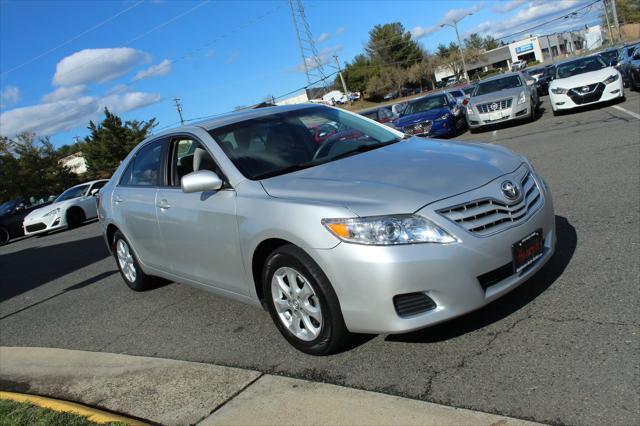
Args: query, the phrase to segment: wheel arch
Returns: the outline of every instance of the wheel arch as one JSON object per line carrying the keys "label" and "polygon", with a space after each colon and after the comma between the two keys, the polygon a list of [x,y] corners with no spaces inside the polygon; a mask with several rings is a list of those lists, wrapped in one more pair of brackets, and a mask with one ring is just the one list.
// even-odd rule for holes
{"label": "wheel arch", "polygon": [[297,245],[287,240],[279,238],[269,238],[259,243],[253,253],[251,265],[253,282],[254,282],[255,290],[257,296],[260,302],[263,303],[264,298],[262,282],[262,273],[265,262],[271,253],[277,249],[285,245],[292,245],[297,246]]}

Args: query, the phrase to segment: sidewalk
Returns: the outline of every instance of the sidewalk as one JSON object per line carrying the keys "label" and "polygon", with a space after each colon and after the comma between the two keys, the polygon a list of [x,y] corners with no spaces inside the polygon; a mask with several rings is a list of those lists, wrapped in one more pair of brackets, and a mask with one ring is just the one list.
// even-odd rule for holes
{"label": "sidewalk", "polygon": [[324,425],[501,425],[533,425],[533,423],[511,418],[328,384],[270,375],[254,371],[199,363],[115,354],[56,349],[0,347],[0,389],[41,395],[73,401],[166,425],[267,425],[271,424]]}

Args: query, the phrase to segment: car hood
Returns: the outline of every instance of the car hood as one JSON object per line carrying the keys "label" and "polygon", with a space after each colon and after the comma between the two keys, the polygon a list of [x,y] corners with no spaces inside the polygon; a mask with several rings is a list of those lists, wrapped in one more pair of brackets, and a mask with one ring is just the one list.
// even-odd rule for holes
{"label": "car hood", "polygon": [[412,213],[433,202],[480,187],[502,175],[514,171],[522,162],[522,158],[503,147],[478,143],[446,142],[414,137],[385,147],[288,174],[266,179],[261,182],[267,193],[273,197],[325,203],[344,206],[359,216],[367,216],[402,213]]}
{"label": "car hood", "polygon": [[619,73],[614,67],[608,67],[600,70],[575,75],[571,77],[553,80],[550,85],[551,88],[561,87],[567,89],[583,86],[603,81],[610,76]]}
{"label": "car hood", "polygon": [[428,120],[434,120],[440,117],[445,114],[450,112],[448,108],[442,107],[444,108],[438,108],[414,114],[404,115],[395,120],[394,121],[394,125],[398,127],[403,127]]}
{"label": "car hood", "polygon": [[34,210],[29,213],[25,218],[26,219],[36,218],[41,217],[45,214],[57,208],[63,209],[66,208],[77,199],[68,200],[57,202],[52,203]]}
{"label": "car hood", "polygon": [[525,86],[500,91],[477,96],[475,96],[470,99],[470,103],[473,105],[481,104],[503,99],[508,98],[519,96],[522,91],[526,90]]}

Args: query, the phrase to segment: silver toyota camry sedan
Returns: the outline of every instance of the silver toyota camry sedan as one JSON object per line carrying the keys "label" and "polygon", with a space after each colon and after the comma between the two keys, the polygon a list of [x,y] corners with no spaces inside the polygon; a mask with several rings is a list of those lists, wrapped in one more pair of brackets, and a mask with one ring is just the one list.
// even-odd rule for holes
{"label": "silver toyota camry sedan", "polygon": [[526,158],[500,146],[413,138],[366,118],[332,107],[307,104],[238,112],[152,136],[133,149],[98,196],[99,216],[105,240],[127,285],[138,292],[152,287],[157,277],[198,287],[267,309],[280,332],[297,350],[321,356],[338,350],[353,333],[402,333],[430,326],[480,308],[522,284],[544,265],[553,254],[556,242],[553,203],[546,184]]}

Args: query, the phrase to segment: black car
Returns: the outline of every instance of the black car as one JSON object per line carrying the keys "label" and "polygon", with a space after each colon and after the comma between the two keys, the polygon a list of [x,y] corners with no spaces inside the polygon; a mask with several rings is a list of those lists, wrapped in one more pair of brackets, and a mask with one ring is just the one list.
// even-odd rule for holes
{"label": "black car", "polygon": [[33,210],[51,203],[52,201],[31,203],[23,199],[13,199],[0,204],[0,246],[8,243],[12,239],[24,235],[23,230],[23,220],[25,216]]}
{"label": "black car", "polygon": [[637,46],[631,55],[631,59],[629,63],[629,71],[628,69],[629,75],[630,85],[632,89],[636,90],[640,90],[640,46]]}
{"label": "black car", "polygon": [[544,68],[544,72],[538,78],[535,84],[538,92],[538,95],[542,96],[543,95],[548,95],[548,90],[549,84],[554,77],[555,71],[555,65],[549,65]]}

